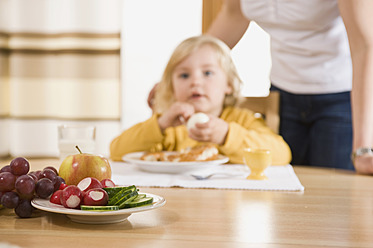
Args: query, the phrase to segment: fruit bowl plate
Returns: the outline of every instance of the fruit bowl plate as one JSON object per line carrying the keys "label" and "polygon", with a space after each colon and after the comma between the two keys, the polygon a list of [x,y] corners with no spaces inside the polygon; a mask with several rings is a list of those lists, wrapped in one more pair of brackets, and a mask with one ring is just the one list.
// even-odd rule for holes
{"label": "fruit bowl plate", "polygon": [[37,198],[33,199],[31,203],[33,207],[48,212],[64,214],[73,221],[78,223],[91,224],[108,224],[121,222],[126,220],[130,215],[134,213],[157,209],[165,204],[166,200],[162,197],[155,194],[143,193],[150,197],[153,197],[153,203],[149,205],[137,207],[118,210],[112,211],[87,211],[76,209],[72,209],[66,208],[60,205],[54,204],[45,199],[41,199]]}
{"label": "fruit bowl plate", "polygon": [[[179,174],[188,172],[192,171],[208,169],[210,167],[226,163],[229,161],[229,158],[225,156],[219,154],[217,158],[218,159],[206,161],[186,162],[181,162],[159,161],[147,161],[140,159],[145,152],[133,152],[135,153],[130,153],[123,156],[122,158],[125,162],[133,164],[137,166],[140,170],[148,172],[158,173]],[[174,154],[174,152],[164,152],[168,155],[170,154]]]}

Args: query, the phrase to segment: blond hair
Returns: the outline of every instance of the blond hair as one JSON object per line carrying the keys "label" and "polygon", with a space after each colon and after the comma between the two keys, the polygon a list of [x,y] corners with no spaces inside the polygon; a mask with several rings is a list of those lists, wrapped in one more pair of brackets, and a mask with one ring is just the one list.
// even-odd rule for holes
{"label": "blond hair", "polygon": [[229,86],[232,88],[232,94],[226,95],[224,100],[223,107],[232,106],[236,103],[240,93],[241,80],[230,54],[230,48],[225,43],[218,39],[207,35],[202,35],[189,38],[180,43],[176,48],[171,56],[165,69],[161,80],[156,89],[154,107],[155,112],[161,114],[171,106],[175,102],[172,81],[172,75],[175,67],[192,53],[203,46],[207,45],[214,49],[220,66],[227,76]]}

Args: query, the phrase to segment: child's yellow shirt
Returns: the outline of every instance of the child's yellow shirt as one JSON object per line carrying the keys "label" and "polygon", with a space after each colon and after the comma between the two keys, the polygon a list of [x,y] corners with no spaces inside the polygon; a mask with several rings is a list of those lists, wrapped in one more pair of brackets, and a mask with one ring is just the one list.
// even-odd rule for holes
{"label": "child's yellow shirt", "polygon": [[[221,154],[229,157],[231,163],[243,163],[243,148],[255,148],[270,149],[272,154],[272,164],[284,165],[290,163],[291,159],[291,152],[289,147],[282,137],[274,132],[266,126],[263,119],[255,117],[253,112],[247,109],[242,109],[234,107],[228,107],[223,110],[220,118],[226,121],[229,125],[229,129],[224,145],[215,145]],[[112,141],[110,147],[111,159],[115,161],[121,161],[123,156],[128,153],[143,151],[158,151],[162,150],[169,151],[179,151],[188,147],[193,147],[201,143],[189,138],[187,129],[185,125],[167,128],[162,135],[157,119],[158,115],[153,115],[151,118],[143,122],[139,123],[124,131]]]}

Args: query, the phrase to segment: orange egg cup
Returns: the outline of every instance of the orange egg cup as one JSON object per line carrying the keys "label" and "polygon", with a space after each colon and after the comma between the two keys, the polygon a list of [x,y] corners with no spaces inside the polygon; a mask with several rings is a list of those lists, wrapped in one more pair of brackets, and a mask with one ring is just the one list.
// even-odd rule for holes
{"label": "orange egg cup", "polygon": [[267,180],[268,178],[264,173],[266,169],[270,166],[272,162],[272,158],[270,150],[264,149],[254,149],[248,148],[244,150],[244,162],[250,169],[250,175],[245,179],[254,180]]}

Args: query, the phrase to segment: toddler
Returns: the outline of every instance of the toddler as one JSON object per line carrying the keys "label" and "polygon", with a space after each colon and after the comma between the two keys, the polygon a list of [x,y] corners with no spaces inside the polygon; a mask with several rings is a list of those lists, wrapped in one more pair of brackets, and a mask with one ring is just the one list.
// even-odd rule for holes
{"label": "toddler", "polygon": [[[270,130],[265,124],[263,119],[255,117],[251,110],[234,107],[239,96],[241,81],[231,57],[229,48],[219,39],[205,35],[201,35],[184,40],[174,51],[164,71],[162,78],[155,91],[154,104],[154,112],[151,118],[124,131],[112,141],[110,147],[111,159],[117,161],[122,160],[122,156],[128,153],[143,151],[177,151],[207,143],[215,144],[221,154],[229,157],[231,163],[243,163],[243,148],[256,148],[271,149],[273,164],[288,164],[291,159],[291,153],[287,144],[281,137]],[[186,121],[197,112],[208,114],[209,120],[203,123],[196,123],[193,128],[186,129]]]}

